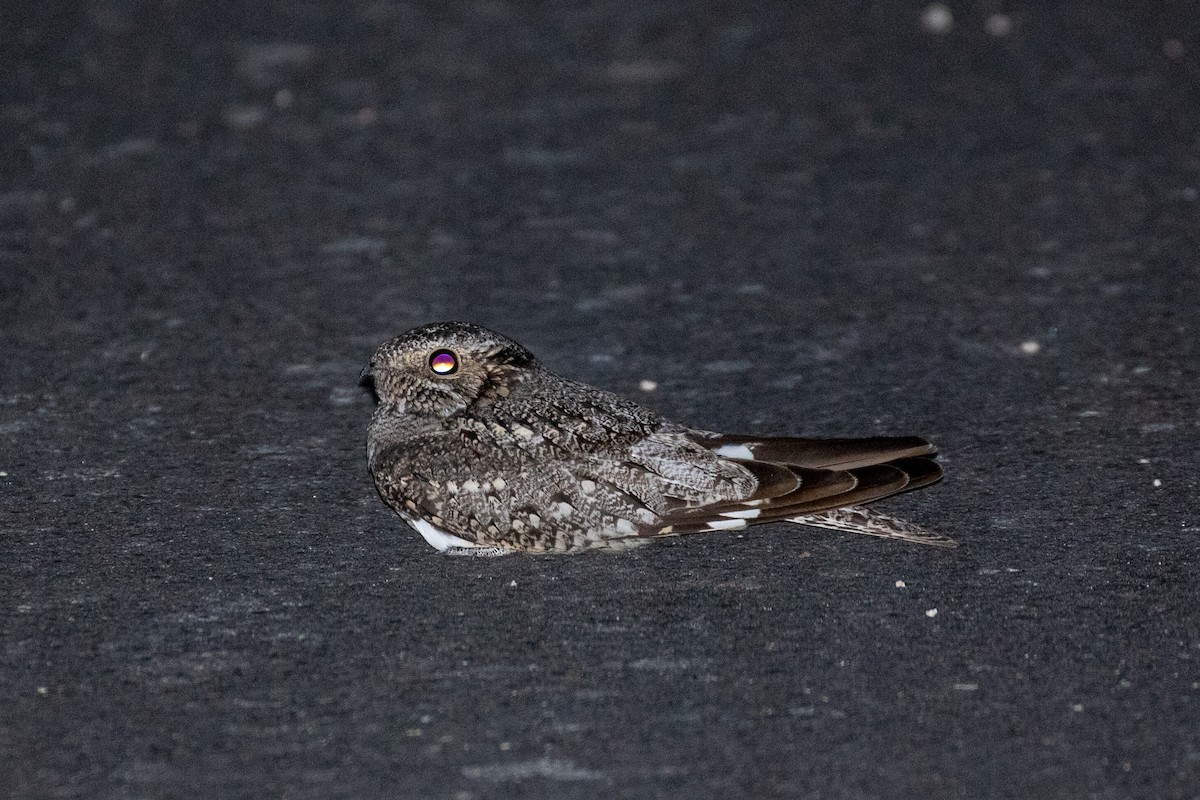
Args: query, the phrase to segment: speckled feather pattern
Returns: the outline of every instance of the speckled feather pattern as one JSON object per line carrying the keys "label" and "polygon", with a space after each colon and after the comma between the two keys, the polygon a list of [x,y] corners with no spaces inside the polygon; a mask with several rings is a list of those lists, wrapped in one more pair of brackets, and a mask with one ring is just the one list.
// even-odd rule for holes
{"label": "speckled feather pattern", "polygon": [[[381,497],[405,519],[421,521],[466,543],[450,550],[486,549],[489,555],[510,552],[567,552],[634,547],[659,536],[744,527],[762,515],[768,501],[780,504],[771,519],[815,495],[816,478],[788,480],[799,473],[783,466],[782,502],[756,499],[766,473],[753,461],[753,438],[744,440],[750,459],[728,458],[728,438],[680,426],[625,398],[556,375],[542,368],[533,355],[508,338],[467,323],[435,323],[400,335],[378,348],[369,368],[380,400],[368,431],[368,465]],[[452,352],[457,368],[452,375],[437,375],[429,366],[431,354],[442,349]],[[822,525],[854,530],[853,524]],[[801,505],[798,510],[825,512]]]}

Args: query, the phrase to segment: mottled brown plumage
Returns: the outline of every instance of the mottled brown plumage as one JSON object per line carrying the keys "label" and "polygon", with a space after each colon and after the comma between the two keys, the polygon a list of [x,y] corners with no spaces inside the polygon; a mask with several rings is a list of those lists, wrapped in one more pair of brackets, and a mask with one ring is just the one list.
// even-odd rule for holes
{"label": "mottled brown plumage", "polygon": [[379,346],[363,376],[371,376],[379,401],[368,432],[368,465],[382,499],[438,549],[455,555],[499,555],[514,552],[569,552],[637,546],[657,537],[743,528],[750,524],[779,520],[944,546],[953,541],[860,505],[936,482],[941,476],[932,445],[919,438],[818,439],[738,436],[695,430],[673,423],[627,399],[550,373],[521,344],[467,322],[445,322],[418,327]]}

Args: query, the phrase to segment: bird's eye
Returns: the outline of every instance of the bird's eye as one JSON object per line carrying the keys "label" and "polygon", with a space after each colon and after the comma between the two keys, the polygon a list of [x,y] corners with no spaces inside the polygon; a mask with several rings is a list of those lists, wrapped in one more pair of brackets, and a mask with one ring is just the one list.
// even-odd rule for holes
{"label": "bird's eye", "polygon": [[445,349],[440,349],[432,353],[429,360],[430,369],[436,374],[445,376],[452,374],[457,371],[459,364],[457,356],[453,351]]}

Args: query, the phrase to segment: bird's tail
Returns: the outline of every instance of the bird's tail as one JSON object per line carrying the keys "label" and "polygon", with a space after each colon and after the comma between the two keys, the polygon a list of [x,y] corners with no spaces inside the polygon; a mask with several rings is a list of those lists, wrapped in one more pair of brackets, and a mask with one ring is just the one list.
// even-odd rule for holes
{"label": "bird's tail", "polygon": [[948,548],[956,547],[957,543],[948,537],[927,530],[916,524],[862,506],[851,506],[790,518],[788,521],[810,526],[850,532]]}

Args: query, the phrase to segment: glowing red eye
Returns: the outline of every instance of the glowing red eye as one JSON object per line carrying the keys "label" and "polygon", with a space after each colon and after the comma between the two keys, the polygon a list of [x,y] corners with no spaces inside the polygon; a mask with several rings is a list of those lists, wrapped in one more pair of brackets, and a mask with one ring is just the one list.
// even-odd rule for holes
{"label": "glowing red eye", "polygon": [[449,375],[454,373],[458,368],[458,360],[456,355],[452,351],[443,349],[435,351],[430,357],[429,362],[431,370],[435,373],[441,375]]}

